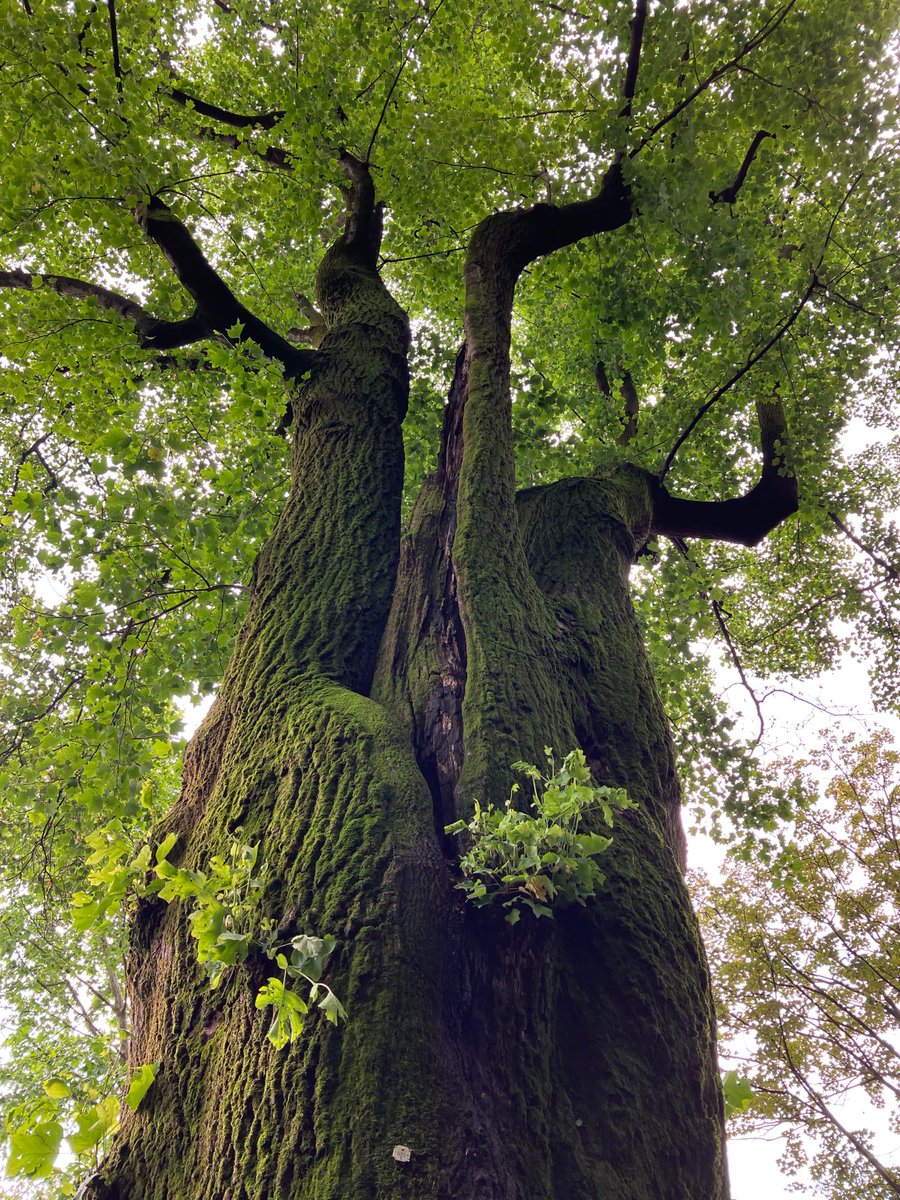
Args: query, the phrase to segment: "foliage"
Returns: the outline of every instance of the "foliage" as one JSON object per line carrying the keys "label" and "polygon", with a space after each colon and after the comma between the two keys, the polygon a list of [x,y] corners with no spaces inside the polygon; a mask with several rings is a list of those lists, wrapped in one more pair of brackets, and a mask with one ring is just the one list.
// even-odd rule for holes
{"label": "foliage", "polygon": [[[311,1002],[334,1024],[346,1016],[343,1006],[321,977],[336,940],[300,934],[282,945],[271,921],[258,918],[258,903],[265,887],[265,867],[257,871],[258,847],[232,840],[227,858],[212,856],[206,872],[175,867],[168,859],[178,839],[169,833],[152,854],[148,843],[137,851],[119,819],[84,837],[92,852],[88,857],[87,889],[74,893],[71,922],[78,936],[109,934],[133,899],[155,897],[167,903],[177,900],[188,903],[190,930],[212,989],[220,986],[229,968],[241,965],[254,949],[275,960],[283,978],[271,978],[258,990],[256,1008],[275,1007],[267,1037],[278,1050],[299,1035]],[[73,1176],[98,1163],[118,1124],[119,1093],[126,1075],[121,1055],[94,1029],[96,1045],[85,1049],[105,1062],[104,1093],[98,1100],[98,1089],[71,1069],[41,1080],[41,1089],[6,1108],[7,1176],[37,1180],[53,1177],[62,1195],[74,1194]],[[155,1080],[158,1062],[136,1066],[130,1074],[122,1101],[135,1112]],[[67,1170],[56,1167],[63,1141],[65,1124],[71,1129],[64,1139],[78,1163]],[[309,1003],[285,983],[288,978],[309,984]],[[128,1037],[124,1003],[118,1017],[122,1038]],[[21,1065],[9,1075],[22,1081]],[[22,1039],[21,1027],[10,1044]],[[281,951],[290,947],[290,959]]]}
{"label": "foliage", "polygon": [[[842,1199],[897,1196],[900,1182],[897,1172],[875,1147],[899,1132],[896,1097],[900,1084],[900,1055],[898,1051],[900,968],[897,952],[897,897],[900,892],[900,755],[883,732],[861,742],[830,740],[805,763],[784,768],[786,784],[802,797],[792,832],[775,862],[733,857],[720,884],[697,880],[696,891],[717,992],[724,1055],[741,1066],[726,1074],[726,1101],[731,1091],[733,1127],[737,1132],[777,1131],[785,1140],[784,1169],[816,1183],[816,1194]],[[866,1100],[882,1135],[878,1140],[842,1112],[846,1096],[855,1093]]]}
{"label": "foliage", "polygon": [[[287,334],[342,214],[338,146],[371,160],[387,211],[381,273],[413,317],[413,383],[406,427],[408,515],[420,481],[431,470],[461,321],[462,253],[469,232],[489,211],[584,198],[619,151],[637,214],[613,245],[596,238],[534,264],[519,289],[514,320],[512,406],[519,484],[532,486],[626,457],[656,472],[703,403],[717,397],[672,463],[671,489],[711,500],[745,490],[757,477],[753,400],[778,392],[787,408],[792,458],[802,483],[799,517],[754,552],[735,546],[664,546],[635,570],[639,613],[696,815],[723,834],[730,818],[759,831],[790,815],[793,806],[734,736],[710,664],[719,647],[759,673],[809,677],[841,653],[834,618],[852,623],[882,705],[898,705],[900,442],[855,450],[842,431],[890,425],[898,363],[897,266],[896,14],[882,1],[791,0],[781,5],[660,2],[652,8],[632,110],[624,116],[619,93],[633,7],[504,0],[484,8],[451,2],[394,4],[156,0],[115,6],[76,0],[7,1],[0,29],[0,271],[46,272],[107,285],[172,320],[190,316],[190,300],[133,220],[149,196],[164,195],[242,300]],[[213,691],[243,614],[255,557],[275,522],[286,488],[288,445],[274,434],[287,400],[283,374],[250,343],[223,338],[161,354],[136,338],[132,321],[92,300],[63,295],[36,277],[31,290],[0,289],[0,790],[1,1007],[12,1032],[0,1080],[5,1114],[39,1092],[48,1068],[104,1095],[127,1028],[118,987],[124,942],[117,890],[126,886],[131,857],[87,863],[85,830],[118,822],[128,844],[142,844],[172,802],[181,759],[179,703]],[[243,954],[245,927],[226,931],[213,904],[195,909],[211,973]],[[736,198],[718,202],[759,130],[770,130]],[[623,386],[630,377],[642,399],[638,429],[624,447]],[[235,126],[201,111],[189,94],[225,113],[264,113],[274,119]],[[89,870],[110,870],[105,893],[87,892]],[[63,915],[76,892],[79,928],[73,939]],[[609,389],[594,385],[597,361],[606,363]]]}
{"label": "foliage", "polygon": [[[283,980],[270,978],[257,997],[256,1008],[276,1007],[268,1038],[278,1048],[299,1035],[309,1005],[284,984],[287,978],[310,983],[309,997],[333,1024],[347,1014],[322,977],[325,963],[336,945],[334,937],[296,936],[282,945],[271,919],[258,917],[258,907],[265,888],[266,868],[255,871],[259,848],[232,838],[227,859],[217,854],[210,859],[207,872],[176,867],[168,859],[177,842],[176,834],[168,834],[157,847],[151,866],[151,848],[146,843],[133,858],[131,843],[123,837],[120,824],[115,822],[85,839],[96,849],[86,862],[95,869],[87,876],[95,891],[75,893],[72,919],[76,929],[81,931],[102,920],[128,896],[155,897],[167,903],[178,900],[188,903],[191,936],[196,940],[197,961],[204,966],[211,988],[219,988],[229,968],[243,964],[254,949],[263,953],[283,970]],[[133,1078],[126,1101],[141,1095]],[[291,947],[290,961],[281,950]]]}
{"label": "foliage", "polygon": [[623,789],[594,785],[582,749],[570,751],[557,769],[551,748],[545,747],[548,766],[547,775],[531,764],[516,761],[511,767],[531,780],[533,816],[511,806],[520,786],[514,782],[505,810],[497,810],[490,803],[485,809],[476,801],[471,821],[460,820],[445,827],[446,834],[466,834],[467,847],[458,864],[463,877],[457,885],[476,908],[497,902],[507,911],[505,920],[513,925],[520,919],[522,907],[528,909],[537,917],[553,917],[552,905],[584,904],[597,893],[605,877],[595,859],[609,848],[613,838],[582,828],[583,821],[598,814],[607,828],[613,827],[613,810],[622,811],[635,806]]}

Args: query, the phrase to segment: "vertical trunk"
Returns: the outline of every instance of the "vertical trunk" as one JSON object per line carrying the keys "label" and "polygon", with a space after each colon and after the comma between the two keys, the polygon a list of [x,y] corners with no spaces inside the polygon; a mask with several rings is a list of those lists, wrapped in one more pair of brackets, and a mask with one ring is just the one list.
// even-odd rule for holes
{"label": "vertical trunk", "polygon": [[[157,1079],[137,1113],[125,1112],[115,1148],[87,1194],[94,1200],[414,1200],[724,1200],[727,1192],[721,1149],[721,1111],[707,970],[677,861],[677,792],[669,739],[627,594],[628,568],[651,523],[650,488],[635,470],[515,494],[509,422],[508,321],[513,285],[470,258],[468,328],[448,408],[440,467],[420,498],[397,572],[402,419],[406,395],[406,321],[348,235],[325,257],[318,295],[329,326],[326,366],[297,393],[293,488],[284,513],[258,564],[250,611],[218,700],[189,750],[182,796],[168,826],[180,833],[184,864],[201,866],[241,825],[270,869],[264,912],[289,933],[335,933],[334,984],[350,1015],[338,1030],[311,1019],[301,1040],[275,1051],[252,1004],[268,964],[252,961],[213,993],[200,975],[179,905],[145,904],[137,916],[131,956],[134,1063],[161,1062]],[[496,911],[467,909],[454,885],[453,854],[441,827],[474,799],[504,803],[513,759],[538,756],[545,741],[563,752],[581,744],[598,779],[626,787],[639,807],[622,816],[604,866],[609,880],[591,906],[510,927]]]}

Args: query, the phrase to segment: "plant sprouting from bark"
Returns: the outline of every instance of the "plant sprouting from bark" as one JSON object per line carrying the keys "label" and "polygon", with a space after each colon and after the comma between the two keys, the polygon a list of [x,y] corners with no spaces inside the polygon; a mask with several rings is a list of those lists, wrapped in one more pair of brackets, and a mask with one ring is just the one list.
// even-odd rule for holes
{"label": "plant sprouting from bark", "polygon": [[[282,942],[272,920],[257,915],[265,885],[266,865],[257,870],[259,847],[232,839],[227,858],[216,855],[209,860],[207,872],[174,866],[168,858],[178,838],[170,832],[158,846],[152,865],[150,846],[145,844],[134,858],[131,845],[117,822],[87,837],[94,851],[87,863],[94,868],[87,877],[95,891],[75,893],[72,914],[76,929],[83,931],[95,922],[106,920],[128,895],[155,896],[166,903],[179,899],[190,906],[189,926],[197,945],[197,959],[205,968],[212,989],[220,986],[230,969],[242,965],[254,950],[275,961],[282,972],[281,978],[270,977],[257,995],[256,1008],[274,1006],[275,1012],[267,1036],[277,1049],[298,1037],[311,1002],[334,1024],[346,1015],[341,1003],[321,977],[326,963],[335,946],[335,938],[302,934]],[[288,984],[288,980],[310,985],[306,1000]]]}
{"label": "plant sprouting from bark", "polygon": [[520,919],[523,906],[537,917],[553,915],[551,905],[586,904],[606,879],[595,859],[609,848],[613,838],[581,827],[586,817],[598,814],[607,828],[612,828],[614,811],[636,807],[624,789],[594,785],[582,750],[572,750],[557,768],[551,747],[545,747],[547,774],[535,765],[519,761],[511,767],[531,781],[533,815],[512,806],[520,786],[514,783],[504,811],[476,803],[471,821],[460,820],[445,827],[446,834],[468,834],[470,846],[459,861],[462,877],[457,886],[465,892],[467,900],[479,908],[496,901],[507,910],[506,919],[512,925]]}

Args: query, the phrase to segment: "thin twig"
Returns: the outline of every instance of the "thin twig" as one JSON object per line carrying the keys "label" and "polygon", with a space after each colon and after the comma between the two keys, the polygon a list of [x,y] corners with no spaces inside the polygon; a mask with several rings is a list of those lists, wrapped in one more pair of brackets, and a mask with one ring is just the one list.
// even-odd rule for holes
{"label": "thin twig", "polygon": [[765,729],[765,723],[761,703],[747,677],[737,650],[728,628],[720,602],[714,598],[711,602],[713,614],[724,639],[733,663],[738,673],[741,682],[750,697],[755,709],[759,724],[759,732],[752,748],[756,748],[762,739]]}
{"label": "thin twig", "polygon": [[900,582],[900,573],[894,565],[881,557],[876,553],[847,527],[834,512],[829,512],[828,516],[832,523],[854,544],[874,562],[888,573],[891,580]]}
{"label": "thin twig", "polygon": [[730,71],[736,69],[741,60],[766,41],[785,19],[796,3],[796,0],[789,1],[747,42],[735,57],[714,69],[685,99],[680,102],[665,116],[655,123],[634,149],[629,152],[629,157],[633,158],[645,148],[658,132],[673,120],[699,96]]}
{"label": "thin twig", "polygon": [[426,7],[427,18],[419,32],[408,48],[391,84],[374,129],[363,161],[367,167],[371,162],[371,157],[380,129],[385,118],[392,98],[401,76],[415,48],[436,17],[443,4],[444,0],[440,0],[430,12]]}
{"label": "thin twig", "polygon": [[678,438],[666,457],[658,477],[660,482],[664,480],[678,451],[708,411],[758,363],[779,341],[797,320],[813,293],[819,281],[814,273],[812,279],[801,299],[789,315],[760,349],[749,357],[746,361],[727,381],[714,391],[710,397],[698,410]]}
{"label": "thin twig", "polygon": [[121,97],[123,89],[123,85],[116,15],[115,0],[107,0],[114,72],[117,92]]}

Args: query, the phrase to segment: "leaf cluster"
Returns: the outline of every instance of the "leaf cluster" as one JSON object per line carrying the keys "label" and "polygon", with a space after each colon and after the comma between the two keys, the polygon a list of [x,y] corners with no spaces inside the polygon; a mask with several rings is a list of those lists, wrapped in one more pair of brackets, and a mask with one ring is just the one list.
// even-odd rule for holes
{"label": "leaf cluster", "polygon": [[636,806],[623,789],[595,785],[581,749],[571,750],[557,767],[551,748],[545,747],[547,763],[546,774],[532,764],[516,761],[511,768],[530,780],[532,814],[512,806],[520,785],[515,782],[504,810],[476,803],[471,821],[460,820],[445,827],[447,835],[465,834],[468,846],[458,862],[462,877],[456,885],[476,908],[496,903],[506,911],[506,921],[513,925],[520,920],[523,907],[538,917],[553,917],[552,905],[587,904],[606,879],[596,860],[612,843],[611,837],[589,830],[590,819],[599,817],[607,828],[613,827],[613,814]]}
{"label": "leaf cluster", "polygon": [[[897,952],[897,897],[900,886],[900,755],[885,732],[860,740],[831,738],[805,762],[782,765],[785,786],[798,797],[792,829],[774,861],[732,856],[720,884],[694,878],[694,888],[714,978],[724,1055],[738,1066],[726,1075],[726,1095],[737,1132],[775,1132],[785,1139],[783,1166],[818,1182],[819,1194],[842,1199],[896,1196],[900,1180],[883,1151],[886,1139],[899,1133],[896,1097],[900,1088],[900,1053],[898,1049],[900,962]],[[871,1130],[874,1124],[883,1127],[878,1139]]]}

